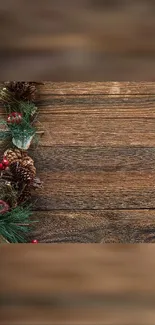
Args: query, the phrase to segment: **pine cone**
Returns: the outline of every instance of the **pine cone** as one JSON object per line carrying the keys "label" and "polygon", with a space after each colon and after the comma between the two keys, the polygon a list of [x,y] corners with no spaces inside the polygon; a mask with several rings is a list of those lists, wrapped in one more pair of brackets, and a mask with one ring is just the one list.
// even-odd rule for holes
{"label": "pine cone", "polygon": [[18,194],[17,203],[19,204],[28,200],[31,196],[31,190],[34,186],[35,179],[36,173],[36,168],[34,167],[34,163],[33,159],[29,156],[28,155],[26,151],[24,151],[17,149],[7,149],[9,150],[5,151],[4,155],[9,162],[9,171],[11,174],[12,183],[14,187]]}
{"label": "pine cone", "polygon": [[4,155],[9,162],[10,165],[11,163],[17,161],[21,161],[22,159],[22,152],[21,154],[20,150],[16,149],[14,150],[10,149],[6,151],[5,151]]}
{"label": "pine cone", "polygon": [[13,163],[20,163],[20,166],[25,168],[26,167],[33,175],[34,177],[36,174],[36,168],[34,166],[34,162],[32,158],[28,156],[27,152],[23,151],[21,151],[18,149],[8,149],[4,154],[4,155],[9,162],[10,167]]}
{"label": "pine cone", "polygon": [[9,82],[6,82],[4,83],[7,89],[14,98],[19,101],[35,101],[36,95],[36,82],[20,82],[13,81]]}
{"label": "pine cone", "polygon": [[14,149],[14,152],[19,159],[26,155],[28,154],[25,152],[23,152],[18,149]]}
{"label": "pine cone", "polygon": [[33,183],[34,175],[34,173],[27,167],[23,167],[21,163],[19,162],[14,162],[10,164],[10,170],[13,176],[14,181],[22,184],[24,183],[25,184],[29,184]]}

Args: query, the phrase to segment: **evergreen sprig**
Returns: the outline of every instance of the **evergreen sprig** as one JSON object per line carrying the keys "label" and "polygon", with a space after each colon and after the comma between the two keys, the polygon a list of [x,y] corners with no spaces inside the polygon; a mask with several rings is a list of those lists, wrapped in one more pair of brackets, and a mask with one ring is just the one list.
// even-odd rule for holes
{"label": "evergreen sprig", "polygon": [[32,226],[32,221],[30,224],[30,219],[29,219],[32,214],[31,207],[29,206],[23,207],[25,206],[17,206],[17,207],[8,212],[4,214],[0,214],[0,234],[7,240],[12,243],[22,243],[27,242],[26,238],[26,234],[30,231],[30,229]]}
{"label": "evergreen sprig", "polygon": [[37,108],[34,103],[30,102],[18,102],[18,107],[10,104],[6,105],[5,106],[6,111],[7,115],[17,111],[18,109],[18,113],[21,113],[22,118],[20,123],[9,123],[3,119],[0,123],[3,127],[4,131],[2,129],[0,132],[0,139],[2,140],[11,137],[11,138],[16,140],[16,144],[18,140],[19,140],[22,145],[23,146],[24,146],[25,140],[28,139],[36,134],[36,128],[34,125],[34,123],[37,118]]}
{"label": "evergreen sprig", "polygon": [[[30,122],[31,115],[30,117],[30,113],[25,113],[21,112],[23,113],[21,123],[17,124],[15,123],[9,124],[7,123],[8,128],[12,136],[12,138],[17,138],[21,139],[25,137],[26,136],[31,136],[35,134],[36,132],[36,128],[33,126],[31,120]],[[28,110],[29,109],[29,105],[27,105]]]}

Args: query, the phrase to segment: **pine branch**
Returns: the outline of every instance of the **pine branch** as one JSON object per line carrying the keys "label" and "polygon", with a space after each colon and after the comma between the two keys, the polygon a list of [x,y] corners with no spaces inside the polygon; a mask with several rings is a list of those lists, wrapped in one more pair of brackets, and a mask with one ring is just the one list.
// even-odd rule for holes
{"label": "pine branch", "polygon": [[[11,146],[14,146],[24,152],[28,149],[31,143],[35,138],[37,131],[35,125],[38,117],[36,105],[34,103],[36,96],[36,92],[37,90],[36,85],[41,83],[31,82],[20,82],[12,81],[4,83],[5,87],[0,90],[0,99],[6,111],[7,119],[0,122],[1,127],[0,132],[0,140],[11,140]],[[0,182],[0,199],[6,202],[9,206],[8,211],[0,211],[0,241],[3,240],[6,242],[17,243],[17,242],[22,243],[27,241],[26,236],[32,226],[33,222],[30,222],[30,217],[32,214],[30,206],[23,205],[22,202],[27,202],[26,199],[30,193],[30,184],[22,185],[22,182],[28,181],[30,179],[35,188],[39,185],[37,182],[33,184],[33,180],[36,170],[32,163],[33,161],[29,164],[29,168],[25,169],[28,164],[25,160],[23,166],[19,166],[19,162],[17,162],[17,166],[16,173],[18,170],[18,178],[16,174],[16,181],[12,180],[15,175],[13,171],[11,175],[3,172],[4,166],[2,162],[1,168],[2,170]],[[13,161],[8,161],[10,171],[13,165]]]}
{"label": "pine branch", "polygon": [[29,219],[32,214],[32,212],[30,206],[26,207],[22,206],[17,206],[17,207],[3,215],[0,214],[0,235],[4,237],[7,240],[12,243],[23,243],[27,241],[26,239],[26,235],[30,230],[32,226],[32,221],[30,224],[30,219]]}
{"label": "pine branch", "polygon": [[1,234],[0,237],[0,243],[10,243],[5,239],[7,238],[4,238]]}

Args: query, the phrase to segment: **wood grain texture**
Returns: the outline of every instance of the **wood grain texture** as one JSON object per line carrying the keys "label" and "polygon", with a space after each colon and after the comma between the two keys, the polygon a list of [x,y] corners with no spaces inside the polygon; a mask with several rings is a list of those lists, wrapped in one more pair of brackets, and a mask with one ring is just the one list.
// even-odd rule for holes
{"label": "wood grain texture", "polygon": [[49,82],[44,82],[44,85],[38,88],[41,95],[76,95],[81,95],[100,94],[119,95],[123,94],[130,95],[135,95],[139,94],[144,95],[150,94],[154,95],[155,93],[155,83],[153,82],[147,82],[143,81],[137,82],[129,81],[131,82],[120,82],[116,81],[104,82],[105,83],[96,81],[92,82],[83,82],[85,81],[77,82],[55,82],[47,81]]}
{"label": "wood grain texture", "polygon": [[[45,114],[53,114],[53,115],[62,113],[63,114],[70,115],[77,114],[86,115],[85,118],[86,118],[88,113],[94,116],[100,114],[102,118],[108,119],[117,118],[154,118],[155,116],[154,104],[155,102],[155,95],[118,95],[98,95],[98,99],[96,102],[96,96],[92,94],[90,95],[67,95],[69,96],[61,95],[51,95],[43,95],[42,98],[38,103],[40,107],[40,112],[41,116]],[[80,105],[80,111],[78,110]]]}
{"label": "wood grain texture", "polygon": [[[29,152],[34,159],[38,174],[43,182],[43,188],[33,193],[34,214],[40,222],[36,224],[36,228],[30,238],[37,237],[42,242],[52,243],[57,242],[78,242],[115,243],[154,242],[155,172],[155,83],[138,82],[96,82],[62,83],[44,82],[44,84],[38,87],[38,94],[37,103],[40,115],[37,126],[45,131],[44,135],[40,137],[39,145],[31,148]],[[5,112],[0,108],[1,118]]]}
{"label": "wood grain texture", "polygon": [[39,86],[40,94],[40,100],[38,101],[40,108],[40,126],[46,130],[45,135],[41,140],[41,145],[46,146],[60,145],[81,146],[136,146],[153,147],[155,139],[155,125],[154,121],[155,113],[155,83],[142,83],[131,82],[121,83],[117,82],[93,83],[88,82],[84,83],[47,83],[43,86]]}
{"label": "wood grain texture", "polygon": [[62,173],[65,172],[101,172],[132,172],[136,171],[143,172],[155,172],[155,147],[106,147],[102,146],[98,147],[94,146],[65,146],[60,146],[42,147],[38,146],[37,148],[29,150],[30,155],[35,159],[35,164],[37,169],[39,173],[44,172],[49,172],[53,173],[58,172]]}
{"label": "wood grain texture", "polygon": [[155,121],[152,119],[133,119],[135,118],[127,119],[107,119],[101,116],[102,114],[88,114],[84,116],[79,111],[79,114],[66,114],[61,113],[56,115],[52,115],[52,118],[49,119],[47,113],[44,117],[45,120],[41,119],[41,127],[46,131],[44,137],[41,137],[40,144],[44,146],[60,145],[93,146],[112,146],[116,147],[121,146],[136,146],[153,147],[155,142]]}
{"label": "wood grain texture", "polygon": [[38,238],[39,242],[44,243],[116,243],[150,243],[148,242],[155,243],[155,210],[112,210],[114,211],[107,210],[103,211],[99,210],[95,211],[90,210],[84,211],[68,211],[61,210],[63,211],[51,211],[43,212],[35,211],[33,219],[36,220],[40,220],[40,226],[33,231],[31,237],[34,238]]}
{"label": "wood grain texture", "polygon": [[55,209],[80,209],[78,210],[87,209],[125,209],[132,208],[130,209],[147,208],[155,208],[155,193],[154,191],[155,173],[132,172],[128,173],[120,172],[112,172],[106,173],[101,171],[99,172],[84,172],[44,173],[38,174],[44,181],[44,188],[40,190],[35,200],[38,198],[36,202],[36,208],[48,210]]}

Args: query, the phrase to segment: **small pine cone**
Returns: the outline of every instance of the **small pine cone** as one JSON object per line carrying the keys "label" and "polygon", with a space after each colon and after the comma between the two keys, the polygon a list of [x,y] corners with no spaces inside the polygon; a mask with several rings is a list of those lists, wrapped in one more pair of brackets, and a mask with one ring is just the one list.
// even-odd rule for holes
{"label": "small pine cone", "polygon": [[14,181],[20,183],[29,184],[33,183],[34,176],[31,170],[30,171],[27,167],[23,167],[20,162],[14,162],[10,164],[10,170],[13,176]]}
{"label": "small pine cone", "polygon": [[5,82],[5,85],[7,89],[14,98],[19,101],[19,100],[26,101],[34,101],[36,96],[36,83],[34,82],[20,82],[12,81],[10,82]]}

